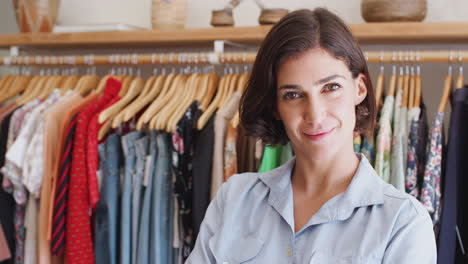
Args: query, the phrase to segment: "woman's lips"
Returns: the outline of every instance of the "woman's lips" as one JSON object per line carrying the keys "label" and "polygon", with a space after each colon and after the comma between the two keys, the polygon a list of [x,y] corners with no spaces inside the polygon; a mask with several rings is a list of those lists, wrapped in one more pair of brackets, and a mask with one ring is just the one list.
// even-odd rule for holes
{"label": "woman's lips", "polygon": [[304,135],[308,138],[314,141],[318,141],[324,138],[330,134],[334,129],[333,127],[332,129],[331,129],[327,131],[321,132],[323,131],[318,132],[306,133],[304,131]]}

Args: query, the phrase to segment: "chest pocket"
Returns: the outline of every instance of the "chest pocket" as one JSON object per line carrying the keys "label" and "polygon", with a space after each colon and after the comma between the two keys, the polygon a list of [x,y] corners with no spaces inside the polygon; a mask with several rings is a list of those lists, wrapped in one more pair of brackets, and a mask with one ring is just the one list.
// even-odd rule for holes
{"label": "chest pocket", "polygon": [[319,252],[315,252],[311,257],[309,262],[307,263],[312,264],[380,264],[382,260],[376,257],[370,256],[346,256],[332,255]]}
{"label": "chest pocket", "polygon": [[241,238],[237,241],[219,241],[214,236],[209,242],[209,247],[213,254],[216,260],[216,264],[249,264],[260,263],[257,257],[263,247],[264,243],[262,240],[253,237]]}

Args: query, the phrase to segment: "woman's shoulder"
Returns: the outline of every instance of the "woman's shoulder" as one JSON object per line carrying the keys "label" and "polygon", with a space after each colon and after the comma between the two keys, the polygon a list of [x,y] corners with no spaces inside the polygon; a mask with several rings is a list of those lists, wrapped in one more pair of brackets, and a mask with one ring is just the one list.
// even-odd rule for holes
{"label": "woman's shoulder", "polygon": [[384,201],[384,206],[386,210],[393,210],[399,222],[408,222],[415,218],[422,218],[429,222],[432,221],[430,217],[429,213],[427,209],[420,201],[410,194],[396,188],[392,184],[384,183],[383,193]]}

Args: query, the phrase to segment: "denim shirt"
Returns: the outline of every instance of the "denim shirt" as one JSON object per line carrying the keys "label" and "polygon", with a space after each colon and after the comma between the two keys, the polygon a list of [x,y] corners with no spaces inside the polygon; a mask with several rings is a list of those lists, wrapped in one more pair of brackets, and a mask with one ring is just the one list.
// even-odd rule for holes
{"label": "denim shirt", "polygon": [[358,263],[362,264],[369,263],[436,263],[436,246],[431,219],[425,208],[412,196],[396,189],[382,180],[377,174],[364,156],[360,155],[360,164],[356,173],[347,189],[326,202],[299,232],[294,232],[293,194],[291,180],[291,173],[295,163],[294,158],[282,166],[269,172],[261,173],[247,173],[235,175],[223,184],[208,209],[193,251],[186,263],[190,264],[209,263],[231,264],[236,263]]}

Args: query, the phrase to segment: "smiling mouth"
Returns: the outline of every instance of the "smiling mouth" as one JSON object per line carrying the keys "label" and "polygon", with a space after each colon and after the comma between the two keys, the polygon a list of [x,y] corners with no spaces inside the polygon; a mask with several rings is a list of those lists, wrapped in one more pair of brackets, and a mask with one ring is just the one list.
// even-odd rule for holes
{"label": "smiling mouth", "polygon": [[315,133],[311,134],[304,133],[305,136],[310,139],[314,141],[318,141],[324,138],[330,134],[336,128],[333,128],[329,130],[328,131]]}

